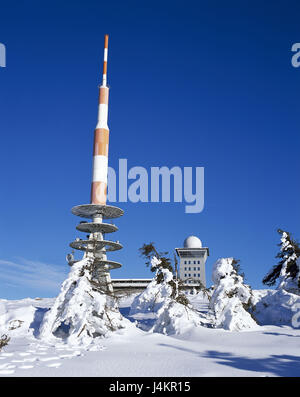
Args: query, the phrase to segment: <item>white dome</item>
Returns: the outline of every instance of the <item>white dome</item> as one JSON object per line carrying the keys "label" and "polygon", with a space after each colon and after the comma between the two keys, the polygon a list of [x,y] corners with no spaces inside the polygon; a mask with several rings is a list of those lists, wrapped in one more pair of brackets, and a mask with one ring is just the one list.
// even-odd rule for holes
{"label": "white dome", "polygon": [[198,237],[194,236],[188,236],[184,241],[184,248],[202,248],[202,243],[200,239]]}

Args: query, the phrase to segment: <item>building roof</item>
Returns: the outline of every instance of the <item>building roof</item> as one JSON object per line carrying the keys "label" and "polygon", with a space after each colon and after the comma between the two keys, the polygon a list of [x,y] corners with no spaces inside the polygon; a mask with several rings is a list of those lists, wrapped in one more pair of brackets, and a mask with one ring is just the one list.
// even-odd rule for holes
{"label": "building roof", "polygon": [[202,243],[200,239],[198,237],[191,235],[192,236],[188,236],[184,241],[184,248],[202,248]]}

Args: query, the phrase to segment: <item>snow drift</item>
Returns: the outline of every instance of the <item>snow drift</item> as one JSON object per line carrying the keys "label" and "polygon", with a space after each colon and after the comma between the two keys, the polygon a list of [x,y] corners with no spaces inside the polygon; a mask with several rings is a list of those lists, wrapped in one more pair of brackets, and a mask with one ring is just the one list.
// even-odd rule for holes
{"label": "snow drift", "polygon": [[16,301],[12,300],[0,300],[0,335],[6,334],[12,337],[27,336],[35,336],[44,314],[46,312],[53,302],[53,298],[44,299],[42,300],[38,298],[34,299],[28,298]]}
{"label": "snow drift", "polygon": [[252,299],[253,305],[253,312],[260,325],[287,325],[299,328],[300,324],[296,317],[296,313],[300,312],[300,296],[295,294],[290,293],[281,288],[278,290],[254,290]]}
{"label": "snow drift", "polygon": [[150,331],[155,332],[161,333],[167,335],[177,335],[182,334],[190,330],[191,328],[196,327],[203,326],[206,321],[204,317],[202,318],[192,306],[186,306],[168,298],[164,305],[158,310],[157,315],[157,319]]}

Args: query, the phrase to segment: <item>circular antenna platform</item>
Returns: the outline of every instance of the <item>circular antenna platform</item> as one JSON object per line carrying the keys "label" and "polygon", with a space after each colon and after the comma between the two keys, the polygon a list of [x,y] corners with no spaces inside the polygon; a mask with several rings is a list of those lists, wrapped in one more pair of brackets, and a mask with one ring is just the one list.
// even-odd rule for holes
{"label": "circular antenna platform", "polygon": [[106,205],[88,204],[84,205],[80,205],[73,207],[71,211],[74,215],[79,216],[85,218],[92,219],[98,215],[100,215],[105,219],[117,218],[123,215],[124,211],[118,207]]}
{"label": "circular antenna platform", "polygon": [[102,267],[98,270],[101,271],[106,272],[111,270],[114,269],[120,268],[122,265],[118,262],[106,260],[102,260],[95,258],[95,264],[100,266]]}
{"label": "circular antenna platform", "polygon": [[99,232],[104,233],[109,233],[114,232],[118,230],[118,227],[112,224],[102,223],[90,223],[86,222],[88,223],[82,223],[77,226],[76,229],[82,232],[91,233],[95,233]]}
{"label": "circular antenna platform", "polygon": [[90,239],[92,240],[80,240],[69,243],[70,247],[78,250],[92,252],[96,249],[97,250],[99,250],[105,247],[105,251],[114,251],[122,249],[123,247],[121,243],[105,240],[96,240]]}

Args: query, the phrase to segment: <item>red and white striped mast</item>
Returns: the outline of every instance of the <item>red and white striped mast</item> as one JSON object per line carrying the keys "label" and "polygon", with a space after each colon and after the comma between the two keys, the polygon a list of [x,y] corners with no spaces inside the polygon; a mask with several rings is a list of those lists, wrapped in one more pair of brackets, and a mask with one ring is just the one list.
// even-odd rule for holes
{"label": "red and white striped mast", "polygon": [[[107,83],[108,35],[105,35],[104,46],[104,57],[103,66],[102,83],[99,89],[99,97],[98,120],[94,133],[93,164],[92,180],[90,204],[79,205],[72,208],[72,214],[93,220],[90,222],[81,222],[75,229],[89,234],[88,239],[84,240],[78,238],[70,244],[71,247],[85,252],[85,256],[92,260],[96,270],[95,274],[95,278],[106,291],[112,291],[110,275],[110,270],[121,267],[120,263],[108,260],[106,254],[107,251],[113,251],[121,249],[122,245],[118,242],[111,241],[104,238],[104,234],[114,232],[119,229],[113,224],[104,222],[102,220],[120,217],[124,213],[122,209],[114,206],[110,206],[106,204],[107,198],[108,155],[109,138],[108,117],[108,107],[109,89]],[[68,261],[71,266],[75,262],[73,258]]]}
{"label": "red and white striped mast", "polygon": [[98,121],[94,134],[93,168],[91,194],[91,203],[96,204],[105,205],[107,198],[107,185],[108,163],[109,132],[108,123],[108,111],[109,89],[107,86],[107,69],[108,47],[108,35],[105,35],[104,46],[104,54],[103,67],[102,84],[99,88],[99,98]]}

